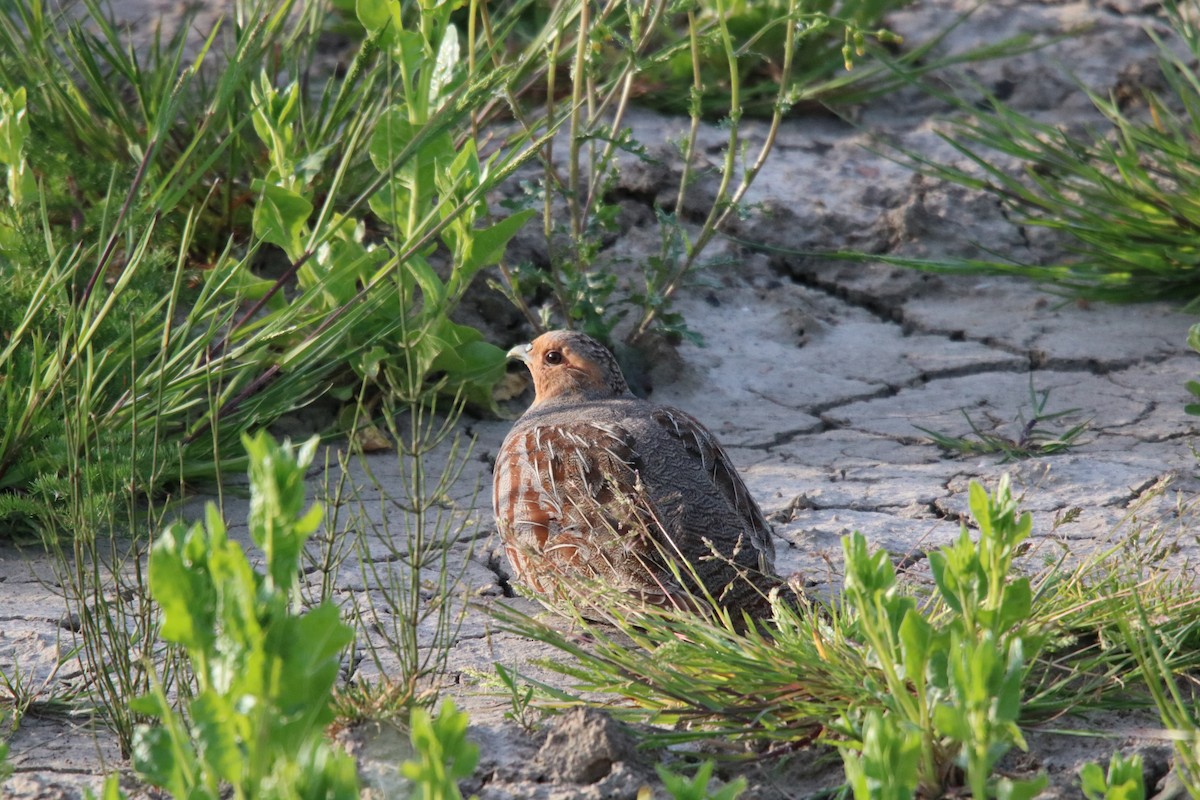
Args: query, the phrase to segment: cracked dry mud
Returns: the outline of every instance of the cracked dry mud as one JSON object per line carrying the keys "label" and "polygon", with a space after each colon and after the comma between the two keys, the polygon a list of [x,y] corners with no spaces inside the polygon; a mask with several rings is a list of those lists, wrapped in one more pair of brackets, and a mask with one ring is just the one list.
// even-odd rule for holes
{"label": "cracked dry mud", "polygon": [[[1138,524],[1192,530],[1176,503],[1196,496],[1195,420],[1184,414],[1184,382],[1200,373],[1200,362],[1183,344],[1191,318],[1170,305],[1112,306],[1063,302],[1018,279],[937,277],[885,266],[837,263],[809,255],[753,252],[728,241],[717,244],[730,264],[706,272],[717,285],[692,287],[678,303],[707,346],[683,345],[650,367],[654,399],[691,411],[720,437],[775,527],[781,573],[799,571],[830,588],[840,583],[840,536],[855,529],[905,562],[908,580],[929,580],[922,554],[957,535],[970,479],[992,486],[1003,471],[1011,472],[1035,521],[1036,546],[1029,562],[1065,552],[1077,558],[1132,530],[1121,522],[1136,513]],[[945,107],[911,89],[868,104],[850,123],[825,116],[795,116],[785,122],[772,160],[748,197],[754,211],[730,231],[736,238],[800,252],[844,248],[935,257],[994,251],[1017,260],[1035,261],[1059,254],[1062,244],[1042,231],[1014,225],[991,197],[917,176],[874,150],[888,141],[943,160],[961,160],[937,134]],[[657,786],[651,754],[638,752],[629,733],[599,712],[577,711],[545,719],[531,736],[503,717],[509,705],[478,680],[498,663],[557,679],[527,666],[531,659],[554,655],[540,645],[497,631],[486,612],[471,610],[453,648],[444,692],[469,711],[483,761],[465,788],[483,798],[634,798],[642,785]],[[1036,52],[965,68],[970,79],[1047,121],[1076,126],[1096,117],[1065,69],[1102,94],[1145,69],[1155,52],[1143,28],[1166,32],[1155,3],[1112,0],[1105,2],[992,2],[981,8],[940,46],[957,50],[1017,33],[1078,35]],[[7,797],[74,797],[106,771],[126,768],[104,730],[36,713],[24,719],[10,741],[16,774],[2,790]],[[46,558],[0,548],[0,667],[45,677],[73,640]],[[1079,797],[1074,770],[1085,760],[1105,760],[1114,749],[1143,751],[1152,780],[1166,772],[1168,744],[1155,736],[1153,718],[1112,713],[1056,722],[1054,728],[1097,729],[1108,738],[1090,739],[1029,730],[1030,752],[1008,764],[1013,770],[1044,771],[1052,778],[1048,796]],[[465,423],[479,443],[453,500],[465,523],[455,553],[470,558],[463,579],[477,597],[540,614],[538,605],[512,596],[507,565],[491,534],[487,491],[490,463],[509,422],[476,420]],[[1063,423],[1092,420],[1081,443],[1060,455],[1002,465],[996,456],[952,457],[935,448],[916,426],[958,435],[968,431],[963,409],[982,427],[1013,432],[1018,413],[1030,414],[1030,387],[1050,392],[1047,410],[1080,409]],[[665,154],[663,165],[626,164],[620,181],[628,226],[609,252],[617,269],[653,250],[657,242],[648,205],[676,181],[679,167]],[[750,798],[802,797],[841,780],[838,761],[804,753],[747,770]],[[398,795],[396,766],[406,755],[405,735],[386,725],[364,725],[344,736],[378,798]],[[889,25],[915,43],[970,3],[936,0],[890,15]],[[636,138],[652,147],[682,133],[686,122],[640,110],[631,118]],[[339,602],[360,603],[377,589],[349,562],[335,576]],[[157,12],[128,1],[117,9],[143,33]],[[371,456],[371,469],[382,482],[399,481],[393,455]],[[1166,563],[1182,570],[1197,553],[1195,536],[1187,535]],[[725,132],[708,125],[700,150],[716,161]],[[244,503],[226,500],[231,535],[244,534]],[[1054,529],[1056,517],[1076,507],[1074,521]],[[68,660],[55,680],[71,681],[75,663]],[[383,542],[374,543],[370,558],[388,559]],[[689,203],[706,209],[702,185]],[[747,135],[760,138],[765,126],[750,122]]]}

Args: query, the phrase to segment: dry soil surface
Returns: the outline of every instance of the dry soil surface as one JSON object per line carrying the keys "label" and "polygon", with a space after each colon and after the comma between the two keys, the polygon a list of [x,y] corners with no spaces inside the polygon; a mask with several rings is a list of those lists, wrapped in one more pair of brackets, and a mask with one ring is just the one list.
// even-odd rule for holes
{"label": "dry soil surface", "polygon": [[[753,211],[731,234],[783,249],[769,256],[726,241],[716,246],[729,262],[705,272],[715,284],[686,289],[679,305],[707,346],[683,345],[649,365],[654,398],[691,411],[720,437],[775,527],[781,572],[800,571],[829,588],[840,582],[840,537],[854,529],[908,563],[910,580],[924,580],[922,553],[957,536],[971,479],[990,485],[1009,472],[1035,520],[1036,557],[1087,553],[1129,530],[1120,526],[1134,512],[1140,525],[1185,526],[1176,504],[1196,496],[1195,420],[1184,413],[1184,382],[1200,373],[1200,360],[1184,346],[1191,318],[1172,305],[1112,306],[1063,302],[1018,279],[936,277],[876,264],[850,264],[794,253],[845,248],[912,255],[1003,256],[1034,263],[1060,254],[1061,243],[1039,230],[1014,224],[991,196],[920,177],[887,156],[895,144],[950,163],[963,161],[938,135],[949,109],[915,90],[901,90],[854,111],[849,121],[828,115],[796,115],[785,121],[769,165],[747,197]],[[499,631],[486,612],[472,609],[452,647],[445,691],[469,711],[483,761],[466,788],[484,798],[635,798],[643,785],[664,796],[652,769],[656,754],[638,752],[628,732],[598,711],[578,711],[546,719],[530,734],[503,717],[510,705],[482,680],[497,662],[520,670],[547,651],[535,643]],[[956,84],[981,86],[1045,120],[1071,126],[1098,119],[1075,80],[1102,93],[1152,78],[1154,48],[1145,30],[1167,32],[1157,3],[1128,0],[1069,2],[1000,0],[984,4],[938,47],[956,51],[1022,33],[1043,37],[1071,36],[1032,53],[962,68]],[[0,548],[0,669],[45,677],[73,644],[70,620],[45,557]],[[75,797],[106,771],[127,769],[106,731],[53,716],[31,714],[11,737],[13,777],[2,789],[7,798]],[[1103,760],[1115,749],[1146,752],[1151,785],[1165,774],[1169,752],[1149,718],[1111,714],[1056,722],[1054,729],[1098,729],[1110,734],[1102,740],[1030,730],[1031,753],[1013,768],[1050,774],[1052,796],[1080,796],[1074,772],[1083,759]],[[475,482],[490,483],[490,461],[510,423],[476,419],[464,425],[479,441],[454,500],[466,524],[454,552],[468,560],[462,581],[477,599],[542,614],[538,605],[514,595],[504,557],[491,535],[488,493],[474,493]],[[650,204],[678,181],[668,142],[683,133],[686,121],[638,109],[632,119],[635,136],[663,158],[658,164],[626,163],[620,180],[625,230],[609,250],[614,269],[625,269],[658,245]],[[963,410],[983,429],[1019,434],[1018,414],[1031,415],[1030,388],[1049,392],[1047,411],[1080,409],[1051,428],[1091,419],[1081,443],[1064,454],[1006,464],[994,456],[957,457],[935,448],[917,426],[954,434],[969,432]],[[746,768],[753,798],[803,797],[839,782],[838,761],[803,754]],[[371,725],[344,735],[378,797],[396,796],[405,736],[388,725]],[[888,21],[912,45],[973,4],[960,0],[920,0]],[[334,575],[334,596],[348,607],[381,595],[350,558]],[[178,3],[115,3],[137,36],[181,11]],[[402,510],[368,502],[375,523],[390,520],[392,533],[369,533],[368,559],[393,560],[382,538],[402,531]],[[368,466],[385,487],[401,480],[393,454],[372,455]],[[716,163],[725,131],[710,125],[703,132],[704,156]],[[244,537],[244,502],[226,498],[227,517]],[[1196,552],[1193,536],[1169,563],[1182,569]],[[377,672],[368,659],[345,669],[361,679]],[[78,669],[69,658],[53,680],[76,680]],[[369,496],[379,496],[358,466],[352,476]],[[1056,517],[1077,507],[1074,521],[1055,528]],[[748,136],[760,140],[766,127],[751,121]],[[688,203],[706,209],[702,185]],[[321,491],[322,473],[313,471],[313,495]]]}

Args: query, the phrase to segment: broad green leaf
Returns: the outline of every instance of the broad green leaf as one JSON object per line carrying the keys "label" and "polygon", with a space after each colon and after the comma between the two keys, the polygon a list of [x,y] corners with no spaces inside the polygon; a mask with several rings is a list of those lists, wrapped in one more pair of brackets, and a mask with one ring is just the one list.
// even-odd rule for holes
{"label": "broad green leaf", "polygon": [[459,387],[465,393],[467,401],[480,408],[493,408],[492,387],[504,376],[507,360],[504,351],[490,343],[479,341],[444,348],[432,365],[435,370],[446,370],[450,386]]}
{"label": "broad green leaf", "polygon": [[372,270],[377,258],[358,242],[337,239],[321,244],[314,255],[298,272],[297,278],[301,288],[319,290],[328,308],[333,309],[339,308],[357,295],[365,278]]}
{"label": "broad green leaf", "polygon": [[428,104],[428,82],[430,75],[429,71],[433,65],[431,46],[419,31],[399,30],[391,37],[389,50],[393,60],[407,76],[413,89],[411,99],[421,111],[420,118],[426,119],[433,110]]}
{"label": "broad green leaf", "polygon": [[253,230],[257,236],[282,248],[290,259],[299,258],[303,251],[303,231],[314,209],[311,202],[297,193],[285,188],[256,179],[252,184],[253,190],[261,194],[253,213]]}
{"label": "broad green leaf", "polygon": [[377,35],[389,27],[393,30],[397,31],[402,29],[401,7],[399,0],[357,0],[355,8],[357,17],[362,25],[369,33]]}
{"label": "broad green leaf", "polygon": [[980,528],[981,536],[990,537],[993,533],[992,528],[991,503],[985,489],[978,481],[972,480],[969,484],[969,499],[968,504],[972,516]]}
{"label": "broad green leaf", "polygon": [[1000,608],[996,610],[998,614],[997,624],[995,629],[997,633],[1003,633],[1018,624],[1027,620],[1030,616],[1032,608],[1032,589],[1028,578],[1022,577],[1005,586],[1003,593],[1003,599]]}
{"label": "broad green leaf", "polygon": [[30,128],[26,107],[26,91],[24,87],[19,87],[10,94],[0,88],[0,163],[13,167],[21,162],[26,140],[29,134]]}
{"label": "broad green leaf", "polygon": [[221,779],[233,785],[240,785],[245,771],[245,754],[239,746],[234,711],[227,698],[209,689],[197,695],[188,706],[199,757]]}
{"label": "broad green leaf", "polygon": [[[120,776],[116,773],[110,773],[105,779],[101,789],[99,800],[126,800],[127,796],[120,787]],[[96,795],[89,789],[85,789],[83,794],[84,800],[97,800]],[[2,762],[6,747],[0,743],[0,762]]]}
{"label": "broad green leaf", "polygon": [[464,260],[455,271],[453,280],[464,285],[470,282],[481,269],[499,263],[502,259],[509,241],[536,213],[533,209],[527,209],[513,214],[488,227],[473,231],[471,242]]}
{"label": "broad green leaf", "polygon": [[1079,773],[1081,789],[1088,800],[1106,800],[1109,796],[1107,792],[1107,783],[1104,772],[1100,766],[1092,761],[1080,768]]}
{"label": "broad green leaf", "polygon": [[134,768],[142,779],[151,784],[166,789],[173,797],[204,798],[211,796],[201,787],[193,785],[189,779],[198,772],[197,758],[190,742],[185,739],[178,742],[178,748],[164,727],[142,725],[135,729],[130,758]]}
{"label": "broad green leaf", "polygon": [[389,350],[382,347],[377,346],[369,350],[358,354],[352,365],[356,373],[361,376],[373,380],[377,380],[380,370],[380,365],[393,355]]}
{"label": "broad green leaf", "polygon": [[[1021,638],[1014,638],[1009,644],[1006,662],[1002,666],[998,661],[991,669],[1000,673],[994,706],[997,720],[1001,721],[1016,722],[1020,716],[1023,677],[1025,676],[1023,646]],[[994,648],[999,644],[987,643]]]}
{"label": "broad green leaf", "polygon": [[940,704],[934,710],[934,727],[941,735],[950,737],[959,741],[967,741],[970,735],[970,729],[965,716],[960,709],[946,704]]}
{"label": "broad green leaf", "polygon": [[429,95],[429,104],[431,113],[442,106],[442,97],[448,97],[452,92],[455,74],[460,70],[460,51],[458,31],[453,23],[448,23],[445,28],[438,50],[431,80]]}
{"label": "broad green leaf", "polygon": [[929,649],[934,637],[933,626],[915,609],[909,609],[899,627],[899,634],[902,650],[905,673],[908,680],[921,684],[925,681],[928,662]]}
{"label": "broad green leaf", "polygon": [[940,595],[948,607],[957,614],[961,614],[963,609],[959,594],[961,590],[961,586],[958,577],[948,565],[948,558],[945,552],[941,550],[929,552],[928,556],[931,572]]}
{"label": "broad green leaf", "polygon": [[353,639],[353,630],[342,622],[337,608],[329,603],[323,603],[301,617],[288,617],[280,621],[268,636],[268,648],[278,660],[277,681],[272,694],[291,734],[301,735],[324,726],[334,717],[331,705],[332,690],[338,674],[341,652]]}
{"label": "broad green leaf", "polygon": [[217,598],[212,586],[203,548],[198,559],[193,544],[202,544],[208,540],[199,524],[189,529],[179,523],[164,531],[152,547],[148,573],[151,594],[162,610],[161,636],[167,641],[182,645],[190,652],[204,653],[210,650],[214,642]]}
{"label": "broad green leaf", "polygon": [[226,541],[214,544],[208,561],[212,579],[220,595],[219,610],[220,645],[211,653],[208,663],[212,688],[221,692],[238,691],[254,695],[261,692],[263,655],[262,650],[263,631],[259,616],[266,616],[274,609],[260,608],[259,589],[260,577],[253,571],[238,542]]}
{"label": "broad green leaf", "polygon": [[422,301],[427,313],[440,314],[446,301],[446,287],[426,260],[419,255],[415,255],[399,267],[405,270],[413,277],[423,294]]}
{"label": "broad green leaf", "polygon": [[1032,800],[1044,791],[1048,784],[1048,776],[1040,775],[1032,780],[1017,781],[1007,778],[1001,778],[996,781],[994,787],[996,800]]}
{"label": "broad green leaf", "polygon": [[381,173],[393,168],[393,163],[413,140],[415,132],[414,124],[409,120],[404,104],[399,104],[389,108],[378,121],[368,147],[368,152],[373,164]]}

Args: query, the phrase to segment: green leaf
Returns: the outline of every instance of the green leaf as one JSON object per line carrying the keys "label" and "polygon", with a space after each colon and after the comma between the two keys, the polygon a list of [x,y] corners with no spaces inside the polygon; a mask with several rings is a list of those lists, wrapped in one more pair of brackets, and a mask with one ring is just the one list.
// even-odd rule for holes
{"label": "green leaf", "polygon": [[908,800],[914,796],[918,784],[920,733],[914,726],[873,708],[866,716],[862,725],[862,753],[855,759],[849,751],[842,751],[847,776],[851,781],[856,800]]}
{"label": "green leaf", "polygon": [[161,636],[167,641],[182,645],[189,651],[206,652],[211,648],[215,639],[216,597],[208,572],[207,557],[207,537],[198,523],[189,530],[179,522],[164,531],[152,548],[148,572],[150,591],[162,610]]}
{"label": "green leaf", "polygon": [[381,365],[394,355],[391,350],[380,346],[376,346],[370,350],[358,353],[351,365],[357,374],[373,381],[377,379],[379,375]]}
{"label": "green leaf", "polygon": [[254,439],[243,435],[243,442],[251,456],[250,467],[251,499],[249,516],[250,532],[255,543],[263,549],[266,556],[268,574],[274,587],[286,591],[295,583],[299,568],[299,558],[307,537],[318,528],[323,509],[315,504],[303,512],[305,500],[304,471],[315,452],[318,437],[314,437],[296,451],[286,444],[280,446],[262,430]]}
{"label": "green leaf", "polygon": [[26,109],[26,88],[18,87],[10,94],[0,88],[0,163],[13,167],[19,164],[23,158],[25,143],[30,131],[30,127]]}
{"label": "green leaf", "polygon": [[[120,775],[113,773],[106,777],[101,790],[100,800],[126,800],[127,796],[122,790],[120,786]],[[88,788],[84,790],[83,797],[87,800],[96,800],[96,795]],[[2,760],[5,750],[4,746],[0,744],[0,762]]]}
{"label": "green leaf", "polygon": [[713,759],[707,759],[698,766],[694,775],[691,779],[673,772],[664,765],[656,764],[655,769],[668,793],[675,800],[735,800],[747,789],[747,780],[741,776],[723,785],[715,791],[710,789],[709,785],[715,765]]}
{"label": "green leaf", "polygon": [[188,708],[199,757],[210,771],[222,780],[234,785],[241,785],[245,772],[245,755],[238,743],[238,724],[228,698],[218,694],[210,689],[202,692],[193,699]]}
{"label": "green leaf", "polygon": [[949,561],[946,553],[942,550],[929,552],[928,556],[931,572],[940,595],[948,607],[957,614],[961,614],[963,609],[960,597],[961,586],[957,576],[953,570],[949,568]]}
{"label": "green leaf", "polygon": [[368,153],[375,168],[382,173],[392,168],[395,160],[414,139],[416,129],[409,119],[403,103],[389,108],[378,121],[368,147]]}
{"label": "green leaf", "polygon": [[1048,784],[1048,778],[1045,774],[1030,780],[1017,781],[1007,778],[1002,778],[996,781],[994,787],[996,800],[1032,800],[1044,790]]}
{"label": "green leaf", "polygon": [[479,758],[479,748],[465,739],[469,718],[465,713],[458,711],[452,700],[446,700],[439,711],[437,719],[433,721],[428,711],[420,707],[414,709],[410,716],[410,736],[416,756],[400,765],[402,773],[422,788],[425,797],[453,800],[462,797],[456,782],[472,774]]}
{"label": "green leaf", "polygon": [[357,0],[355,10],[359,21],[369,33],[377,35],[389,27],[396,31],[402,30],[401,6],[397,0]]}
{"label": "green leaf", "polygon": [[[176,748],[175,743],[164,727],[151,727],[143,725],[135,729],[131,753],[131,761],[135,770],[144,781],[167,790],[175,797],[205,797],[189,790],[192,784],[188,777],[196,774],[198,767],[195,752],[187,741],[179,742],[180,747]],[[184,763],[178,762],[181,757]]]}
{"label": "green leaf", "polygon": [[1088,800],[1106,800],[1108,787],[1104,772],[1100,766],[1092,761],[1080,768],[1079,772],[1081,789]]}
{"label": "green leaf", "polygon": [[905,673],[908,680],[920,683],[924,683],[930,647],[934,637],[934,628],[916,608],[908,610],[899,627],[899,633],[902,650]]}
{"label": "green leaf", "polygon": [[337,607],[326,601],[300,617],[290,617],[280,621],[270,634],[268,649],[279,659],[281,672],[288,677],[277,700],[280,709],[286,718],[302,719],[302,732],[321,728],[334,718],[330,702],[340,663],[340,653],[353,639],[353,630],[342,622]]}
{"label": "green leaf", "polygon": [[460,51],[458,31],[453,23],[447,23],[438,50],[430,84],[429,103],[431,112],[441,107],[441,98],[449,96],[452,92],[455,75],[460,71]]}
{"label": "green leaf", "polygon": [[281,247],[290,258],[297,259],[303,252],[303,232],[313,210],[311,202],[297,193],[279,186],[259,180],[252,182],[252,190],[262,193],[253,213],[253,229],[255,234],[264,240]]}
{"label": "green leaf", "polygon": [[[998,663],[992,668],[993,672],[1002,669],[1001,678],[994,702],[995,720],[1005,722],[1016,722],[1020,716],[1022,693],[1022,683],[1025,676],[1023,646],[1021,638],[1014,638],[1009,643],[1006,661],[1002,668]],[[987,646],[984,642],[980,647]]]}
{"label": "green leaf", "polygon": [[503,257],[508,243],[515,234],[532,218],[537,214],[532,208],[514,214],[488,227],[473,231],[470,245],[467,249],[466,257],[456,270],[453,280],[464,285],[470,282],[481,269],[499,263]]}
{"label": "green leaf", "polygon": [[437,314],[441,312],[446,299],[446,287],[426,259],[419,255],[415,255],[401,265],[413,278],[421,289],[423,296],[422,300],[426,313]]}
{"label": "green leaf", "polygon": [[935,708],[933,720],[935,728],[941,735],[946,736],[961,742],[967,741],[970,736],[970,730],[966,719],[960,709],[942,703]]}
{"label": "green leaf", "polygon": [[990,537],[993,533],[992,526],[991,503],[986,491],[978,481],[972,480],[969,484],[969,508],[973,518],[979,526],[982,537]]}
{"label": "green leaf", "polygon": [[995,631],[1001,633],[1029,619],[1032,608],[1032,589],[1028,578],[1022,577],[1005,586],[1003,592],[1003,599],[999,609],[996,609],[998,616]]}

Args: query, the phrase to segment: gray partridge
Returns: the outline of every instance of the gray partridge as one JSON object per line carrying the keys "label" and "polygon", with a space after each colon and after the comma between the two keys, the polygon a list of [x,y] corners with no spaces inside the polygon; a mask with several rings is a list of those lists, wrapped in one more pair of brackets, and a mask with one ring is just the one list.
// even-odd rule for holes
{"label": "gray partridge", "polygon": [[774,550],[769,525],[716,438],[689,414],[633,396],[613,355],[600,343],[581,333],[559,329],[507,352],[525,363],[533,377],[536,398],[505,439],[495,463],[493,504],[497,528],[516,577],[552,608],[567,603],[589,616],[588,587],[620,594],[636,603],[691,609],[704,608],[709,597],[739,617],[742,610],[759,617],[767,611],[766,593],[783,582],[774,574]]}

